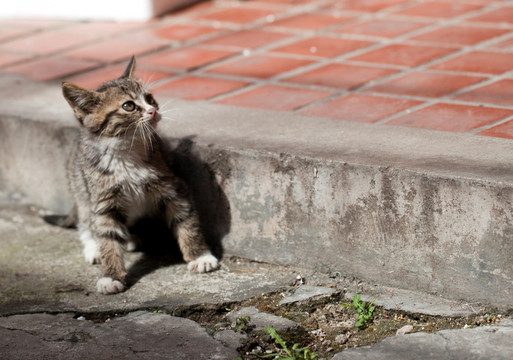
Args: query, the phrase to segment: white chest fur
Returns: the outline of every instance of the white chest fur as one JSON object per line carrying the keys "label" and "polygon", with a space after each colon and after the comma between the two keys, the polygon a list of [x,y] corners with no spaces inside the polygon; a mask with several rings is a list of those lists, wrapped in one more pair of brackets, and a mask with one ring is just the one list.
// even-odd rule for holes
{"label": "white chest fur", "polygon": [[110,179],[112,183],[120,187],[121,197],[123,200],[123,206],[127,212],[127,221],[129,226],[142,217],[150,215],[155,211],[155,200],[149,196],[146,190],[146,184],[158,181],[158,173],[136,153],[115,151],[107,149],[99,165],[110,173]]}

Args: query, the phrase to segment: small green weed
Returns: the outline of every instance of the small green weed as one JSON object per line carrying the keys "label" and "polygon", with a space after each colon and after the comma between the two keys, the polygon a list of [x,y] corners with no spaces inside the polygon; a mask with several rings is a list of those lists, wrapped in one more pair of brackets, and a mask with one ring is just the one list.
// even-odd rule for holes
{"label": "small green weed", "polygon": [[278,352],[264,355],[259,355],[260,358],[271,358],[281,360],[314,360],[318,359],[318,355],[314,352],[312,352],[306,347],[299,347],[299,344],[295,344],[289,349],[285,341],[284,341],[273,327],[269,326],[265,328],[265,332],[269,334],[276,344],[282,348]]}
{"label": "small green weed", "polygon": [[248,329],[251,319],[249,316],[244,316],[246,317],[240,317],[235,319],[235,329],[240,332],[246,332]]}
{"label": "small green weed", "polygon": [[358,315],[358,320],[355,325],[355,327],[361,327],[367,323],[367,322],[371,321],[373,316],[374,308],[373,304],[376,299],[375,299],[367,305],[364,301],[361,301],[361,295],[355,294],[353,298],[353,302],[351,304],[347,303],[342,303],[341,306],[349,308],[353,308],[357,311]]}

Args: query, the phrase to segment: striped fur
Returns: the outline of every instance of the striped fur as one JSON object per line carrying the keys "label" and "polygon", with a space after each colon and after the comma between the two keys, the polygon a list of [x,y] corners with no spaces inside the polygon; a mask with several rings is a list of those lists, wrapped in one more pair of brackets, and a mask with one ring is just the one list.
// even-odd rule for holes
{"label": "striped fur", "polygon": [[109,294],[124,291],[126,272],[122,254],[132,238],[128,230],[139,218],[151,216],[163,216],[176,236],[181,252],[191,271],[204,272],[214,270],[218,265],[217,259],[211,255],[199,229],[198,217],[189,199],[187,188],[171,171],[164,158],[162,143],[155,129],[161,117],[158,111],[158,105],[149,91],[134,77],[135,59],[132,58],[124,74],[118,79],[110,81],[91,91],[66,82],[62,84],[63,94],[81,125],[80,137],[68,161],[68,179],[76,210],[64,224],[69,225],[76,217],[81,240],[84,245],[84,254],[88,262],[94,263],[101,262],[103,275],[97,284],[98,292]]}

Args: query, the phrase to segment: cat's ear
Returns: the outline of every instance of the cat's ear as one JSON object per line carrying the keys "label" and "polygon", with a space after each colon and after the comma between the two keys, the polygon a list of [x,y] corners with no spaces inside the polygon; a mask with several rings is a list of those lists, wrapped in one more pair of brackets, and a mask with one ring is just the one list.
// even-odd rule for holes
{"label": "cat's ear", "polygon": [[133,78],[135,72],[136,62],[135,56],[132,56],[126,69],[121,78]]}
{"label": "cat's ear", "polygon": [[79,121],[83,122],[85,117],[93,112],[99,100],[96,92],[85,89],[71,83],[63,82],[62,85],[62,89],[64,97],[69,104],[73,110]]}

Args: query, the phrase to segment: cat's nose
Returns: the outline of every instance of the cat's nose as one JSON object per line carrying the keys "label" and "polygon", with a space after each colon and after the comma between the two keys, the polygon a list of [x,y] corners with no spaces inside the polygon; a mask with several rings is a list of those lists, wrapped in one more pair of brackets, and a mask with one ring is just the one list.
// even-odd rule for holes
{"label": "cat's nose", "polygon": [[148,112],[152,117],[156,117],[155,116],[157,112],[156,108],[152,108],[148,110]]}

